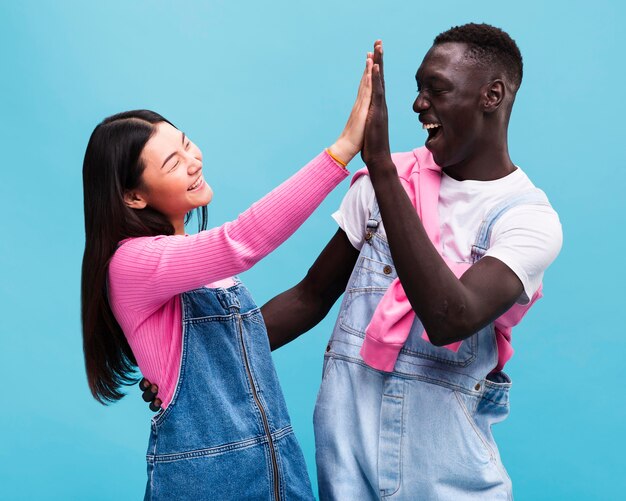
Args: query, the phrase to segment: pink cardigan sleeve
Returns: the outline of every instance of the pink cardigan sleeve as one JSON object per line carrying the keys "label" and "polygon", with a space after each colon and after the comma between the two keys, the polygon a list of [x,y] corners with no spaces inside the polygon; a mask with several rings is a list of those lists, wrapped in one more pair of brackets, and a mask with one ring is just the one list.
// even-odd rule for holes
{"label": "pink cardigan sleeve", "polygon": [[155,310],[175,295],[229,277],[247,270],[285,241],[312,213],[329,193],[348,175],[347,171],[336,164],[327,153],[323,152],[290,178],[241,214],[236,220],[194,235],[181,235],[131,238],[118,248],[109,265],[109,283],[113,301],[122,303],[128,308],[146,313]]}

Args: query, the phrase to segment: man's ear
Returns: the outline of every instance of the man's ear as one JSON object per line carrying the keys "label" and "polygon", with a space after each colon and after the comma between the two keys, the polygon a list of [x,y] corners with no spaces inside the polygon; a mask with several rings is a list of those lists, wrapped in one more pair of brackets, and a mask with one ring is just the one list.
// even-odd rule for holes
{"label": "man's ear", "polygon": [[491,113],[495,111],[499,108],[505,97],[506,93],[506,87],[503,81],[498,78],[487,85],[484,92],[483,99],[484,111],[487,113]]}
{"label": "man's ear", "polygon": [[124,202],[129,208],[138,209],[142,209],[147,206],[147,202],[143,195],[137,191],[129,190],[124,193]]}

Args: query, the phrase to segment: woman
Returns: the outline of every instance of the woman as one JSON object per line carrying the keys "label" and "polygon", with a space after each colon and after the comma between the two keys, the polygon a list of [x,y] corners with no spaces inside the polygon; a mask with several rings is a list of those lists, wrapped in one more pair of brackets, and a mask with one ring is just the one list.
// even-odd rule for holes
{"label": "woman", "polygon": [[[163,408],[152,420],[148,452],[148,479],[145,499],[314,499],[302,454],[294,435],[271,358],[264,322],[248,291],[234,275],[245,271],[287,239],[306,219],[334,187],[348,175],[345,166],[360,150],[371,93],[372,54],[368,55],[357,98],[345,128],[336,142],[284,183],[249,208],[234,221],[206,231],[206,207],[213,194],[203,175],[203,156],[198,148],[166,119],[145,109],[110,116],[95,128],[87,147],[83,168],[86,241],[82,272],[82,316],[84,349],[89,386],[95,398],[104,403],[121,399],[120,386],[135,383],[135,367],[158,386]],[[201,231],[194,235],[185,235],[185,221],[195,208],[200,210]]]}

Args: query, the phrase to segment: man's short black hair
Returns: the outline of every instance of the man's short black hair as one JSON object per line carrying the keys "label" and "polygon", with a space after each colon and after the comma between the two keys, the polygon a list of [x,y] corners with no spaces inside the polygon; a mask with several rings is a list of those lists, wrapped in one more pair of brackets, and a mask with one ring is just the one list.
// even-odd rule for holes
{"label": "man's short black hair", "polygon": [[454,27],[438,35],[434,40],[433,46],[449,42],[464,43],[470,46],[466,56],[480,65],[487,66],[496,66],[503,71],[516,92],[519,87],[523,74],[523,65],[521,53],[515,41],[504,31],[496,27],[486,24],[469,23],[464,25]]}

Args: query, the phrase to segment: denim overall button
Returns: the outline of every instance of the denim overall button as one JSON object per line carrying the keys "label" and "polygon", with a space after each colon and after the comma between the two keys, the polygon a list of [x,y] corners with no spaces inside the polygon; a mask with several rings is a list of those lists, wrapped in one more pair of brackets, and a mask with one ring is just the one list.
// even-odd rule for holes
{"label": "denim overall button", "polygon": [[369,231],[367,231],[365,235],[365,239],[366,241],[370,241],[373,236],[373,233]]}
{"label": "denim overall button", "polygon": [[386,265],[383,269],[383,273],[387,275],[389,275],[392,271],[392,267],[390,265]]}
{"label": "denim overall button", "polygon": [[474,388],[476,391],[480,390],[481,386],[480,383],[477,383]]}
{"label": "denim overall button", "polygon": [[331,349],[331,347],[329,343],[326,348],[326,352],[329,352]]}

